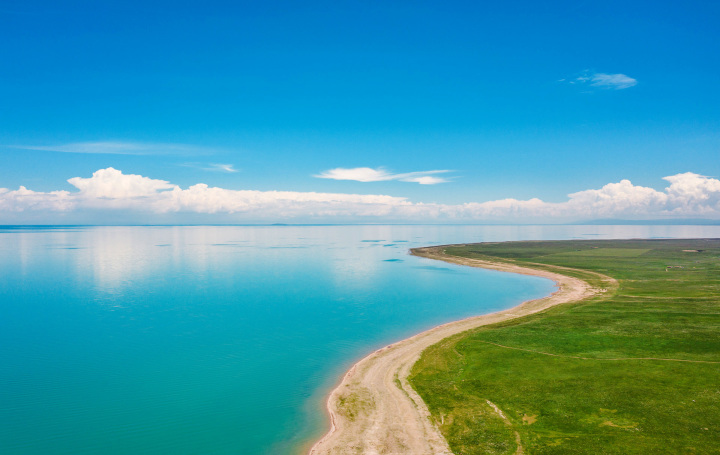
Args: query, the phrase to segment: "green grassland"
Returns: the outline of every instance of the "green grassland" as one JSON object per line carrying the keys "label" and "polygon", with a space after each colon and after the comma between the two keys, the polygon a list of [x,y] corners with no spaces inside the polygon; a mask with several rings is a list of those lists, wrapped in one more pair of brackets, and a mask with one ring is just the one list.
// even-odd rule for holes
{"label": "green grassland", "polygon": [[[585,301],[557,306],[545,312],[481,328],[451,337],[425,351],[413,370],[409,380],[423,398],[455,454],[514,454],[520,445],[524,454],[681,454],[720,453],[720,239],[689,240],[640,240],[511,242],[447,247],[447,255],[510,262],[531,267],[548,269],[594,281],[585,271],[598,272],[618,279],[619,287]],[[502,418],[492,403],[504,414]]]}

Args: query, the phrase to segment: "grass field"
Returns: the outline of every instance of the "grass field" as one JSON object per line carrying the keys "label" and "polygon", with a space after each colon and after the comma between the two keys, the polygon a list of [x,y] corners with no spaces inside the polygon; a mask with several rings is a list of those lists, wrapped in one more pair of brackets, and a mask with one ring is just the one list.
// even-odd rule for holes
{"label": "grass field", "polygon": [[618,279],[619,287],[582,302],[558,306],[542,313],[475,330],[452,337],[426,350],[414,368],[409,380],[423,398],[455,454],[515,454],[520,446],[524,454],[720,454],[720,239],[704,240],[642,240],[510,242],[447,247],[446,254],[512,263],[577,276],[597,285],[585,271],[598,272]]}

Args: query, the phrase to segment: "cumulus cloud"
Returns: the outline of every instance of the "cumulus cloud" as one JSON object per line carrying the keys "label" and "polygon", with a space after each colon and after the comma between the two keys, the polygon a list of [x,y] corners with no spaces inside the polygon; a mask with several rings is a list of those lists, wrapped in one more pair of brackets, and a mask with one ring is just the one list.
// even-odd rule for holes
{"label": "cumulus cloud", "polygon": [[714,216],[720,209],[720,180],[696,174],[689,172],[666,177],[663,179],[671,183],[667,189],[668,201],[668,205],[672,207],[671,212],[681,214],[690,211],[695,213],[699,216]]}
{"label": "cumulus cloud", "polygon": [[122,172],[112,168],[97,170],[90,178],[75,177],[68,180],[78,191],[35,192],[24,187],[14,190],[0,188],[0,219],[5,212],[72,212],[76,210],[129,210],[139,213],[160,214],[177,213],[236,214],[239,220],[268,219],[318,218],[382,220],[391,219],[414,221],[481,221],[584,220],[596,218],[677,218],[698,217],[720,219],[720,180],[690,172],[664,177],[669,185],[662,191],[636,185],[627,180],[607,184],[598,189],[589,189],[572,193],[565,202],[550,203],[537,198],[527,200],[507,199],[450,205],[444,204],[413,202],[406,198],[382,195],[277,191],[229,190],[200,183],[184,189],[167,181]]}
{"label": "cumulus cloud", "polygon": [[3,212],[18,212],[38,210],[51,211],[61,211],[72,210],[75,206],[72,194],[67,191],[37,192],[30,190],[23,186],[18,189],[12,191],[5,188],[0,188],[0,215]]}
{"label": "cumulus cloud", "polygon": [[637,80],[624,74],[620,73],[615,74],[601,73],[585,71],[582,75],[568,81],[571,84],[581,84],[604,89],[619,90],[626,89],[637,85]]}
{"label": "cumulus cloud", "polygon": [[113,199],[147,197],[157,195],[159,191],[172,189],[177,187],[166,181],[152,179],[143,176],[132,174],[124,174],[120,171],[110,167],[108,168],[99,170],[93,173],[92,177],[88,178],[75,177],[67,180],[69,183],[80,190],[79,196],[94,198],[108,198]]}
{"label": "cumulus cloud", "polygon": [[372,182],[396,180],[406,182],[410,182],[428,185],[433,184],[444,183],[449,180],[432,175],[450,172],[449,170],[436,170],[394,174],[389,172],[382,168],[376,169],[365,167],[359,168],[336,168],[325,171],[314,176],[318,178],[341,180],[349,180],[361,182]]}

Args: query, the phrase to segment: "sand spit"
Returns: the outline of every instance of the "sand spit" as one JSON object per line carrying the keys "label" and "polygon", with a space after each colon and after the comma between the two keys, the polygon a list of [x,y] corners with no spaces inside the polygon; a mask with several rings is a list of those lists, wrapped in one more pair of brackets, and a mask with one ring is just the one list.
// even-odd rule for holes
{"label": "sand spit", "polygon": [[[412,249],[412,255],[441,260],[451,263],[548,278],[556,282],[558,290],[544,298],[528,301],[508,310],[444,324],[378,350],[361,360],[348,371],[337,388],[332,391],[327,402],[327,407],[331,421],[331,430],[311,448],[310,455],[342,454],[410,454],[414,455],[437,454],[451,454],[449,446],[432,420],[425,404],[407,381],[411,368],[425,349],[447,337],[470,329],[538,312],[559,304],[585,299],[601,291],[579,279],[547,271],[528,268],[506,263],[485,261],[449,256],[444,253],[445,246]],[[602,276],[612,287],[614,279]]]}

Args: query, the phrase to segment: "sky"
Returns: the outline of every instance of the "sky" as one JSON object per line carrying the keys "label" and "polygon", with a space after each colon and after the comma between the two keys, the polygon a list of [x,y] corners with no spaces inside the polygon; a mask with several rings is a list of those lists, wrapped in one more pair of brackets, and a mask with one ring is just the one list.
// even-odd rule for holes
{"label": "sky", "polygon": [[2,1],[0,9],[0,224],[331,223],[495,223],[570,222],[598,219],[720,219],[720,3],[704,1],[510,1],[504,2],[374,1],[236,2],[224,1]]}

